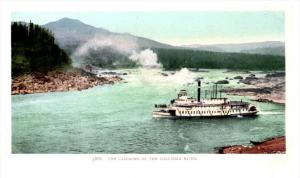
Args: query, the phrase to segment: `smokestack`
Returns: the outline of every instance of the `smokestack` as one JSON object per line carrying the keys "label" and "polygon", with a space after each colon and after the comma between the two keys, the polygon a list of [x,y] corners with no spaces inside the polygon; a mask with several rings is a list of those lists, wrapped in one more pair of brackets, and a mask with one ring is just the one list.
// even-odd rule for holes
{"label": "smokestack", "polygon": [[201,82],[202,81],[198,80],[198,90],[197,95],[198,93],[197,101],[200,102],[201,90]]}

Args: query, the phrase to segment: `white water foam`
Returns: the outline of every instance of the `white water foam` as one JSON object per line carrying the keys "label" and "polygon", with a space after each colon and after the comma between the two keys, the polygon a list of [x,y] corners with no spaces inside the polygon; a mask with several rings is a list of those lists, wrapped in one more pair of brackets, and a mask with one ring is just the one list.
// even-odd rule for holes
{"label": "white water foam", "polygon": [[284,112],[280,112],[268,111],[263,111],[259,112],[259,115],[280,115],[284,114]]}
{"label": "white water foam", "polygon": [[196,77],[195,73],[191,72],[186,68],[183,68],[179,71],[175,72],[175,74],[174,75],[170,75],[166,78],[171,81],[175,81],[177,83],[184,84],[193,83],[195,81],[195,77]]}
{"label": "white water foam", "polygon": [[184,148],[184,151],[189,153],[193,153],[195,152],[191,150],[189,144],[186,144]]}
{"label": "white water foam", "polygon": [[189,151],[190,149],[189,150],[189,145],[187,143],[184,148],[185,151]]}
{"label": "white water foam", "polygon": [[190,139],[186,137],[185,137],[182,132],[180,134],[179,132],[179,137],[183,140],[189,141],[188,140]]}
{"label": "white water foam", "polygon": [[248,130],[250,131],[254,131],[264,129],[260,127],[255,127],[250,129]]}
{"label": "white water foam", "polygon": [[148,69],[140,68],[139,70],[140,76],[141,78],[139,79],[145,81],[143,82],[152,83],[156,85],[156,86],[165,85],[173,85],[171,86],[178,85],[183,85],[187,84],[192,83],[195,81],[196,75],[195,73],[191,72],[186,68],[183,68],[179,71],[177,71],[173,74],[168,74],[168,76],[162,76],[161,71],[160,69]]}

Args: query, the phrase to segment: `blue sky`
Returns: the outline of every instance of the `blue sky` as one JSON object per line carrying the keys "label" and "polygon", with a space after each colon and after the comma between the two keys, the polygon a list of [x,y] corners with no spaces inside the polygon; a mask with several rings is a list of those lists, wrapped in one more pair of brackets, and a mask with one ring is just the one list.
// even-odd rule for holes
{"label": "blue sky", "polygon": [[263,41],[284,41],[284,12],[278,11],[251,11],[247,12],[243,11],[225,11],[177,12],[156,12],[151,12],[14,12],[12,15],[12,21],[30,21],[42,25],[52,21],[60,20],[60,18],[67,17],[77,19],[87,24],[97,27],[101,27],[114,32],[127,33],[148,38],[162,42],[174,45],[203,44],[222,43],[237,43]]}

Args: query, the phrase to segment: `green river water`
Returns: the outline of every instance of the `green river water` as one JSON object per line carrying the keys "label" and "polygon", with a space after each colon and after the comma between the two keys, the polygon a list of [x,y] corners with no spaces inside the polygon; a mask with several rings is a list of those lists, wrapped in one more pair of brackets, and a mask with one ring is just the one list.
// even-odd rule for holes
{"label": "green river water", "polygon": [[[181,89],[187,89],[190,96],[196,97],[196,84],[193,77],[203,77],[203,89],[208,89],[212,85],[207,83],[240,75],[245,77],[250,74],[226,73],[222,70],[209,70],[209,72],[190,72],[186,70],[181,70],[173,75],[165,76],[161,75],[159,69],[134,69],[125,71],[130,74],[124,77],[125,81],[112,85],[99,86],[83,91],[55,92],[12,96],[12,153],[19,153],[142,153],[146,154],[157,153],[215,153],[217,147],[236,144],[249,144],[249,140],[260,140],[285,134],[284,105],[268,103],[255,103],[261,111],[257,118],[238,118],[187,120],[180,120],[154,119],[151,115],[155,104],[169,103],[171,99],[175,98],[177,93]],[[239,85],[236,80],[230,80],[230,84],[223,87],[232,87]],[[229,96],[229,99],[248,100],[248,97]],[[259,72],[252,72],[259,76],[264,76]],[[187,86],[187,82],[194,83]]]}

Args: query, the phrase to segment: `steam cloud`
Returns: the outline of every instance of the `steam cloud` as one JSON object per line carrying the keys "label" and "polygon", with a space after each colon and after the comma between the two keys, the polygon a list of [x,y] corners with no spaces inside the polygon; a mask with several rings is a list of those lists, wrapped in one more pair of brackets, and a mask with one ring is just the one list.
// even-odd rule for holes
{"label": "steam cloud", "polygon": [[155,53],[150,49],[146,49],[142,51],[141,51],[138,53],[134,51],[133,52],[131,56],[129,56],[129,60],[130,59],[136,62],[140,65],[144,67],[160,67],[160,65],[157,60],[157,54]]}
{"label": "steam cloud", "polygon": [[112,35],[110,36],[97,36],[83,44],[72,54],[73,62],[76,66],[80,64],[80,59],[84,57],[85,56],[87,56],[90,50],[95,50],[103,48],[110,48],[119,53],[125,55],[131,60],[135,62],[139,65],[143,67],[160,67],[160,63],[159,65],[157,58],[157,54],[150,49],[141,50],[139,46],[136,38],[131,37],[127,36]]}
{"label": "steam cloud", "polygon": [[75,55],[79,56],[83,56],[87,54],[89,51],[89,49],[93,49],[95,50],[99,48],[110,47],[123,54],[130,54],[133,50],[137,50],[138,48],[137,42],[134,40],[130,38],[126,38],[121,36],[98,36],[88,41],[82,45],[76,50]]}

